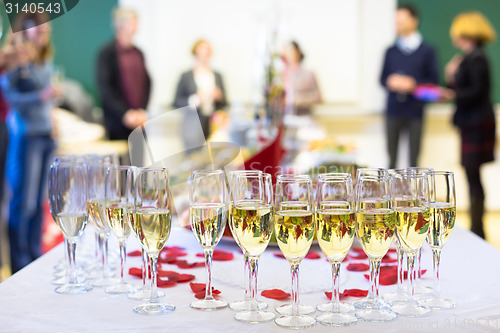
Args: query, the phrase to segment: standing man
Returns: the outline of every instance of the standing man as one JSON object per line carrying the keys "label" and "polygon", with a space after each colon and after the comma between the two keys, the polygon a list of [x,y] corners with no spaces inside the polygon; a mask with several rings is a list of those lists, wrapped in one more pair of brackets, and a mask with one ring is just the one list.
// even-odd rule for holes
{"label": "standing man", "polygon": [[141,51],[133,45],[133,38],[137,30],[138,20],[136,12],[127,9],[117,8],[113,14],[115,33],[115,39],[103,47],[99,53],[97,65],[97,82],[103,110],[105,127],[110,140],[127,140],[133,129],[143,124],[147,119],[147,114],[145,110],[148,104],[151,86],[150,78],[145,65],[145,60]]}
{"label": "standing man", "polygon": [[386,107],[386,124],[388,151],[390,159],[389,168],[396,168],[399,138],[401,133],[405,132],[409,134],[410,160],[408,165],[415,168],[418,164],[418,158],[420,150],[423,119],[424,102],[415,98],[412,94],[418,84],[438,84],[438,71],[435,53],[432,47],[423,42],[421,34],[418,32],[419,18],[417,10],[411,5],[399,5],[396,15],[396,31],[398,37],[395,44],[386,51],[381,78],[381,83],[388,91],[388,95]]}

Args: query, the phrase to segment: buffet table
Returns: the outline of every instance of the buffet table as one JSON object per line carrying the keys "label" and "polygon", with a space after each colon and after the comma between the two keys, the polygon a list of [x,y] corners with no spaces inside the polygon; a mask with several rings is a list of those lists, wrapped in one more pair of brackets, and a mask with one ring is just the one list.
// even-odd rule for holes
{"label": "buffet table", "polygon": [[[179,284],[175,287],[162,289],[166,295],[161,301],[173,304],[177,307],[174,312],[166,315],[151,317],[135,314],[131,309],[139,303],[121,295],[106,294],[103,289],[96,288],[84,295],[69,296],[56,294],[51,283],[53,268],[63,257],[63,248],[59,246],[0,284],[0,332],[167,332],[195,331],[200,332],[234,332],[285,331],[271,322],[257,325],[245,324],[235,321],[233,310],[227,309],[211,312],[202,312],[190,308],[189,304],[195,299],[188,283]],[[415,319],[399,317],[394,322],[377,324],[360,321],[344,331],[396,332],[453,331],[469,332],[476,331],[496,331],[500,329],[500,252],[470,232],[457,227],[443,251],[441,270],[441,294],[456,301],[457,307],[452,310],[433,310],[430,316]],[[227,239],[221,241],[217,248],[234,252],[234,261],[213,261],[214,287],[222,292],[221,297],[230,302],[243,299],[243,257],[237,246]],[[316,260],[303,259],[300,270],[301,303],[314,305],[328,301],[323,292],[330,290],[330,267],[323,256]],[[280,249],[271,245],[261,259],[259,268],[259,298],[267,302],[272,310],[285,302],[260,297],[261,289],[278,288],[290,292],[290,278],[287,261],[272,255]],[[196,254],[202,250],[189,230],[176,228],[165,245],[186,247],[188,261],[202,261]],[[363,276],[367,272],[349,272],[342,266],[341,291],[345,288],[368,289],[369,283]],[[194,274],[196,278],[193,282],[206,283],[205,268],[198,268],[185,270],[163,264],[163,269],[170,269],[184,273]],[[425,246],[423,254],[423,268],[429,270],[424,276],[423,283],[431,285],[431,250]],[[308,331],[330,331],[334,329],[318,324]],[[138,257],[129,257],[128,266],[140,267]],[[137,241],[130,236],[129,250],[138,249]],[[381,293],[394,291],[397,286],[381,286]],[[128,282],[139,284],[140,280],[128,276]],[[313,250],[320,252],[318,248],[313,246]]]}

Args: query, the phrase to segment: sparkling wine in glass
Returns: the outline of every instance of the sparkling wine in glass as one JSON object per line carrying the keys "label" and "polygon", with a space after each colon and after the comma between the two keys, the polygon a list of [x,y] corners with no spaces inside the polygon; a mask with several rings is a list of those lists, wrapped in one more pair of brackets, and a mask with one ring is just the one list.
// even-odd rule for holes
{"label": "sparkling wine in glass", "polygon": [[357,235],[364,251],[370,259],[370,281],[372,294],[365,299],[354,303],[357,309],[356,316],[366,321],[377,322],[386,322],[396,319],[396,314],[388,309],[389,306],[382,301],[379,296],[379,277],[381,260],[385,255],[390,247],[395,235],[395,212],[392,206],[393,198],[393,183],[391,178],[387,175],[373,175],[359,176],[358,172],[356,187],[356,224]]}
{"label": "sparkling wine in glass", "polygon": [[319,323],[330,326],[348,326],[357,322],[357,318],[354,314],[348,313],[355,310],[353,305],[346,303],[340,302],[339,295],[339,278],[341,263],[344,259],[352,245],[356,229],[354,193],[351,175],[346,173],[335,173],[331,174],[323,174],[319,175],[316,196],[316,218],[317,228],[316,232],[318,244],[332,266],[333,289],[331,302],[318,305],[317,309],[325,313],[315,317]]}
{"label": "sparkling wine in glass", "polygon": [[444,245],[448,240],[455,225],[456,213],[456,201],[455,190],[454,173],[446,171],[435,171],[429,174],[430,198],[430,227],[427,237],[427,241],[431,248],[433,253],[433,269],[434,277],[433,292],[432,296],[419,302],[421,305],[436,309],[449,309],[455,307],[455,302],[449,299],[441,298],[439,284],[439,271],[441,252]]}
{"label": "sparkling wine in glass", "polygon": [[409,298],[406,302],[394,303],[391,310],[399,315],[405,316],[416,317],[422,316],[430,314],[430,309],[424,306],[418,305],[415,299],[415,261],[428,233],[430,216],[429,211],[429,192],[428,179],[426,174],[417,174],[409,170],[396,173],[392,175],[396,194],[393,206],[396,213],[396,234],[399,245],[406,255],[408,267],[409,287]]}
{"label": "sparkling wine in glass", "polygon": [[171,201],[168,174],[167,169],[163,168],[145,168],[139,170],[135,183],[135,191],[133,213],[130,219],[130,224],[134,233],[142,247],[149,257],[151,274],[151,290],[149,302],[135,307],[134,312],[147,315],[159,315],[168,313],[175,310],[175,306],[170,304],[163,304],[159,302],[157,291],[157,263],[159,254],[169,237],[171,230]]}
{"label": "sparkling wine in glass", "polygon": [[278,326],[295,329],[299,329],[312,326],[316,323],[315,319],[307,314],[314,312],[314,308],[311,306],[299,304],[299,264],[308,252],[312,243],[316,229],[314,212],[312,182],[309,176],[295,175],[280,175],[277,180],[275,198],[275,210],[274,221],[275,233],[280,250],[289,262],[291,270],[292,282],[292,304],[284,305],[275,310],[282,315],[274,320]]}
{"label": "sparkling wine in glass", "polygon": [[244,256],[249,258],[251,279],[250,286],[251,288],[250,295],[251,309],[239,312],[234,316],[236,320],[249,323],[256,323],[265,322],[275,319],[275,314],[269,311],[259,309],[256,297],[257,291],[258,260],[267,247],[273,232],[272,183],[270,174],[261,174],[255,175],[236,175],[233,184],[233,194],[232,217],[230,222],[234,238],[244,254]]}
{"label": "sparkling wine in glass", "polygon": [[205,264],[207,272],[207,280],[205,298],[192,302],[190,306],[195,309],[202,310],[215,310],[224,308],[228,306],[227,302],[221,299],[215,299],[212,293],[212,261],[213,251],[215,247],[219,242],[223,234],[228,219],[227,190],[225,179],[225,175],[222,170],[206,171],[194,171],[191,176],[190,187],[190,209],[189,213],[191,228],[198,242],[202,246],[205,257]]}
{"label": "sparkling wine in glass", "polygon": [[126,266],[126,244],[131,231],[130,221],[129,220],[132,215],[134,205],[135,191],[135,168],[128,166],[111,166],[107,168],[105,180],[105,217],[111,228],[113,234],[117,237],[120,249],[120,283],[106,288],[106,293],[117,294],[128,293],[136,289],[126,282],[124,273]]}
{"label": "sparkling wine in glass", "polygon": [[[251,283],[250,270],[250,261],[248,256],[244,254],[244,280],[245,290],[244,299],[239,301],[235,301],[228,304],[230,308],[235,311],[249,311],[252,307],[251,290],[250,281]],[[229,206],[229,212],[228,223],[230,228],[233,235],[235,234],[235,230],[233,230],[233,222],[232,224],[233,212],[232,206],[233,198],[233,193],[234,181],[237,175],[253,175],[257,176],[262,174],[262,172],[258,170],[237,170],[231,172],[229,176],[230,201]],[[257,303],[259,310],[263,310],[267,308],[268,304],[261,301],[257,301]],[[272,190],[272,183],[271,185],[271,192]]]}
{"label": "sparkling wine in glass", "polygon": [[87,193],[86,184],[86,170],[83,164],[61,162],[52,164],[50,168],[49,187],[49,202],[51,213],[55,218],[55,222],[61,230],[65,238],[66,249],[68,253],[69,265],[69,282],[55,289],[56,293],[67,294],[81,294],[90,291],[92,287],[83,282],[78,281],[75,269],[75,256],[77,240],[83,231],[87,223],[87,217],[85,206]]}

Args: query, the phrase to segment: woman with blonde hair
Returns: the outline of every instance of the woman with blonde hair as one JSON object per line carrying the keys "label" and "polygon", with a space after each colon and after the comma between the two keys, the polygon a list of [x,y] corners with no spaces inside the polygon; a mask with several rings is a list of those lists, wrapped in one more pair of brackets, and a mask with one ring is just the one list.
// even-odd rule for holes
{"label": "woman with blonde hair", "polygon": [[490,95],[491,91],[491,78],[489,62],[483,46],[495,40],[496,34],[494,29],[486,17],[478,12],[465,12],[455,17],[451,26],[450,35],[454,46],[463,52],[463,56],[456,55],[447,65],[445,69],[445,75],[448,84],[454,90],[447,90],[444,95],[450,99],[455,98],[456,110],[453,119],[454,124],[459,128],[461,136],[461,164],[464,166],[469,186],[471,230],[481,237],[485,237],[483,227],[484,201],[485,197],[480,177],[480,165],[494,160],[495,130],[495,117]]}

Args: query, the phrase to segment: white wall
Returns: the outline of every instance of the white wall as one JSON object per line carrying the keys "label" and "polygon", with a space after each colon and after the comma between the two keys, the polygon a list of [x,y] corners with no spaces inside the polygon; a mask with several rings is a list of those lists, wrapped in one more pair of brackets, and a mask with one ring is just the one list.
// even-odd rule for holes
{"label": "white wall", "polygon": [[306,55],[305,65],[316,73],[326,104],[346,104],[378,112],[381,108],[383,94],[377,82],[384,50],[393,40],[393,18],[396,0],[240,0],[120,0],[121,5],[137,10],[140,17],[139,31],[136,37],[136,43],[145,53],[154,84],[151,108],[166,106],[172,102],[179,75],[192,66],[193,60],[190,51],[192,43],[201,36],[211,41],[214,51],[212,66],[223,74],[228,96],[231,101],[251,102],[254,95],[259,93],[256,71],[262,66],[256,63],[259,46],[264,35],[270,36],[273,29],[278,29],[279,45],[293,38],[300,43]]}

